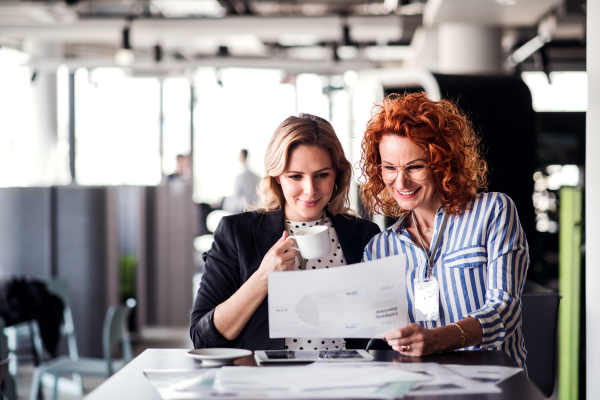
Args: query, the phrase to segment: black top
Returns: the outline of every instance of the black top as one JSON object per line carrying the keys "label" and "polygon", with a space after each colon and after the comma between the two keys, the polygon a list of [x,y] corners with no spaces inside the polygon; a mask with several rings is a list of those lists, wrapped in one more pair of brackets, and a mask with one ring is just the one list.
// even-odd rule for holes
{"label": "black top", "polygon": [[[214,241],[210,250],[203,254],[205,269],[191,315],[190,335],[195,348],[220,347],[242,348],[252,350],[284,349],[285,338],[269,339],[268,304],[268,296],[264,299],[237,338],[230,342],[222,336],[215,327],[212,320],[215,307],[228,299],[245,283],[259,267],[263,258],[285,231],[283,210],[274,212],[264,213],[254,211],[223,217],[214,235]],[[380,232],[379,227],[372,222],[351,216],[338,214],[334,216],[327,211],[327,215],[331,220],[348,264],[357,263],[361,261],[364,248],[369,242],[371,238]],[[346,348],[365,348],[366,342],[361,339],[347,339]]]}

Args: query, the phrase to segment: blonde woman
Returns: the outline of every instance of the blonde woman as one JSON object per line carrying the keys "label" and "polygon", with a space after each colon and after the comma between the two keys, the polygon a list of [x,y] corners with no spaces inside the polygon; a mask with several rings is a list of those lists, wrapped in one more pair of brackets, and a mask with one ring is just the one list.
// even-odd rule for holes
{"label": "blonde woman", "polygon": [[[287,118],[275,131],[268,146],[265,157],[266,176],[259,184],[260,203],[250,211],[223,218],[215,232],[212,248],[204,254],[205,270],[191,316],[190,334],[195,348],[214,347],[229,347],[251,349],[323,350],[353,348],[364,348],[365,341],[340,338],[292,338],[270,339],[267,306],[267,285],[269,272],[329,268],[361,262],[363,248],[380,230],[377,225],[351,215],[349,207],[349,192],[352,168],[331,125],[323,119],[312,115],[302,114]],[[287,237],[296,230],[316,225],[327,225],[332,243],[330,253],[319,259],[301,259],[291,246],[295,243]]]}

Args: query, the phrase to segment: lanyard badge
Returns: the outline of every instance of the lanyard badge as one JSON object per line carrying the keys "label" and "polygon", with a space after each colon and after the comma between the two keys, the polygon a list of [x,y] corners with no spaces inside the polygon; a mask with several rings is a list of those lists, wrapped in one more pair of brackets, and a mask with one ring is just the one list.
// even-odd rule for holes
{"label": "lanyard badge", "polygon": [[414,285],[415,309],[415,317],[416,321],[433,321],[439,319],[439,286],[437,281],[434,277],[429,280],[420,282],[415,278]]}
{"label": "lanyard badge", "polygon": [[[417,278],[414,281],[414,299],[415,321],[434,321],[440,319],[439,310],[439,286],[438,282],[433,275],[433,268],[435,255],[445,228],[448,216],[445,212],[442,221],[441,227],[430,255],[428,254],[423,241],[419,233],[418,228],[416,230],[426,255],[427,263],[427,274],[424,282]],[[414,224],[416,225],[414,218],[414,213],[411,212]]]}

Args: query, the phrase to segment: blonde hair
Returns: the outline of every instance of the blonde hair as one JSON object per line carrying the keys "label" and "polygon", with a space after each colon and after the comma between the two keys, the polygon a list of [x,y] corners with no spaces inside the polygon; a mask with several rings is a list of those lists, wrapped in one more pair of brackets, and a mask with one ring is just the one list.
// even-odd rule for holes
{"label": "blonde hair", "polygon": [[301,114],[297,117],[291,116],[284,120],[275,131],[271,138],[266,151],[264,160],[266,175],[261,181],[258,188],[260,200],[252,209],[263,212],[271,212],[281,209],[285,203],[285,198],[280,185],[276,180],[287,168],[292,151],[301,145],[317,147],[327,151],[331,155],[332,167],[336,174],[334,189],[332,196],[326,208],[331,214],[346,213],[351,213],[349,206],[349,194],[352,172],[352,166],[345,156],[340,142],[331,124],[324,119],[310,114]]}

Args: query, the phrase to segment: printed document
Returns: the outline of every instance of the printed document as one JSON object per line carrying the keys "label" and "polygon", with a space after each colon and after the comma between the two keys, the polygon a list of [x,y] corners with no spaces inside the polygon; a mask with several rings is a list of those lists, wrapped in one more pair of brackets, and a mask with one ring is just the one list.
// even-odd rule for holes
{"label": "printed document", "polygon": [[382,338],[384,333],[406,326],[408,322],[405,275],[406,265],[404,256],[392,256],[373,261],[328,269],[301,271],[270,272],[268,280],[268,305],[270,338],[290,337],[373,338]]}

